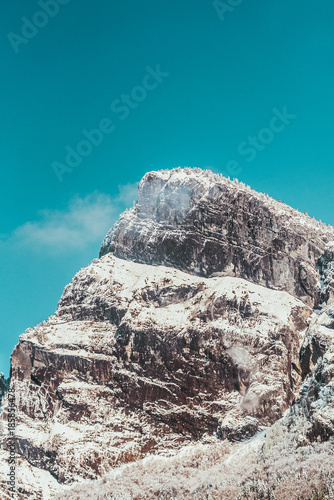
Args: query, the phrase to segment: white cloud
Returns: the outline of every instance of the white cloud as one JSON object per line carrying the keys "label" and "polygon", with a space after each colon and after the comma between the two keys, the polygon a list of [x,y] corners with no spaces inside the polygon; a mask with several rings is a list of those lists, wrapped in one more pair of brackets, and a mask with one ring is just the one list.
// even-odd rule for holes
{"label": "white cloud", "polygon": [[84,197],[77,196],[70,200],[68,207],[64,210],[44,210],[38,213],[38,220],[28,222],[14,230],[5,243],[22,250],[27,249],[31,251],[47,251],[53,254],[63,254],[86,248],[91,244],[99,245],[107,232],[118,218],[119,213],[127,207],[130,207],[137,198],[138,184],[130,184],[123,186],[119,186],[119,194],[113,197],[96,192]]}
{"label": "white cloud", "polygon": [[136,201],[138,197],[138,184],[140,183],[132,183],[134,184],[130,184],[122,185],[118,186],[119,194],[114,198],[114,202],[125,206],[125,208],[128,208],[132,206],[134,201]]}

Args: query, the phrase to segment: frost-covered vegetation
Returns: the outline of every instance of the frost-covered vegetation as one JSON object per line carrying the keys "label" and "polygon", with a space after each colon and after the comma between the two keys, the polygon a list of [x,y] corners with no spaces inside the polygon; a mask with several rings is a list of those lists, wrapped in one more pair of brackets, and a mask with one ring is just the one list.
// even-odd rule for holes
{"label": "frost-covered vegetation", "polygon": [[150,457],[129,465],[118,468],[101,480],[82,484],[72,488],[66,488],[55,498],[67,500],[95,499],[104,500],[140,500],[144,499],[175,500],[187,499],[226,500],[313,500],[334,499],[334,440],[300,447],[283,424],[278,422],[267,433],[266,437],[258,436],[247,442],[236,444],[226,442],[188,447],[172,458]]}
{"label": "frost-covered vegetation", "polygon": [[[22,334],[12,356],[11,382],[18,410],[16,433],[18,490],[22,499],[73,499],[128,500],[132,499],[311,500],[334,499],[334,336],[334,229],[235,180],[225,179],[209,171],[178,169],[147,173],[139,186],[138,203],[124,214],[108,234],[101,248],[101,257],[77,273],[63,293],[54,316]],[[0,441],[0,471],[7,467],[7,454]],[[5,479],[0,479],[0,489],[6,487]]]}

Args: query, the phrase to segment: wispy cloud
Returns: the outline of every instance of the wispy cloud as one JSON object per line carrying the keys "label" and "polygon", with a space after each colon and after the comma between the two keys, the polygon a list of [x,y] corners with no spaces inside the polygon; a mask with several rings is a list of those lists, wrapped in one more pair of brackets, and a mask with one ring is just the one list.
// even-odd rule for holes
{"label": "wispy cloud", "polygon": [[130,184],[119,187],[119,193],[114,197],[96,192],[83,197],[77,196],[70,200],[68,207],[64,210],[43,210],[39,212],[36,220],[30,221],[15,229],[1,244],[9,244],[19,250],[27,250],[35,252],[48,252],[52,254],[64,254],[87,248],[91,244],[100,244],[105,235],[117,218],[120,212],[132,205],[133,201],[137,199],[138,184]]}

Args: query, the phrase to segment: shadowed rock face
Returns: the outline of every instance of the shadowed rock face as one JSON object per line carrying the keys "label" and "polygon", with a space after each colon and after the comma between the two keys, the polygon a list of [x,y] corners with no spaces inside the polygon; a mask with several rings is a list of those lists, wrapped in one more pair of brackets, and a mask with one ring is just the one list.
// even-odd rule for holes
{"label": "shadowed rock face", "polygon": [[217,438],[235,440],[250,437],[260,429],[275,422],[290,405],[301,382],[301,368],[299,364],[299,349],[301,334],[307,327],[311,313],[309,307],[287,293],[267,289],[238,278],[224,277],[200,278],[171,268],[138,264],[120,259],[108,254],[80,271],[65,289],[56,313],[49,321],[24,334],[12,355],[12,384],[15,388],[18,405],[17,451],[26,457],[32,465],[48,470],[61,482],[73,480],[77,477],[96,478],[119,463],[132,461],[151,453],[169,453],[194,440]]}
{"label": "shadowed rock face", "polygon": [[321,302],[333,301],[334,297],[334,241],[328,243],[325,247],[324,252],[318,262],[318,270],[320,275],[321,281],[321,289],[320,298]]}
{"label": "shadowed rock face", "polygon": [[[333,413],[333,282],[334,270],[333,229],[246,187],[208,172],[177,169],[147,174],[140,184],[138,205],[123,215],[104,240],[100,257],[79,272],[65,288],[54,317],[21,335],[11,359],[11,388],[15,389],[17,410],[16,451],[26,460],[20,463],[30,477],[39,477],[41,490],[45,481],[53,488],[57,488],[57,481],[66,483],[100,477],[116,466],[142,458],[149,454],[171,455],[187,444],[196,442],[207,443],[226,438],[232,442],[248,438],[281,419],[285,428],[299,436],[302,428],[306,442],[329,439],[334,434]],[[7,416],[5,403],[0,423],[5,426]],[[34,489],[22,485],[25,496]],[[45,479],[46,470],[52,475],[52,482]],[[313,312],[309,306],[315,303],[320,308]],[[0,466],[4,459],[4,450],[0,451]],[[33,466],[44,471],[36,475]],[[280,418],[289,407],[288,416]]]}
{"label": "shadowed rock face", "polygon": [[176,169],[171,171],[151,172],[145,175],[139,186],[138,204],[122,215],[119,221],[109,233],[102,244],[100,256],[112,251],[118,257],[154,265],[164,264],[202,276],[209,276],[217,272],[225,275],[241,277],[271,288],[288,291],[310,305],[319,302],[320,282],[317,263],[323,252],[326,243],[334,239],[333,229],[281,203],[262,195],[235,181],[231,181],[214,174],[193,169]]}
{"label": "shadowed rock face", "polygon": [[332,302],[318,310],[307,330],[300,352],[300,360],[304,382],[296,399],[288,415],[290,427],[302,428],[305,441],[327,441],[334,433],[334,315],[334,306]]}

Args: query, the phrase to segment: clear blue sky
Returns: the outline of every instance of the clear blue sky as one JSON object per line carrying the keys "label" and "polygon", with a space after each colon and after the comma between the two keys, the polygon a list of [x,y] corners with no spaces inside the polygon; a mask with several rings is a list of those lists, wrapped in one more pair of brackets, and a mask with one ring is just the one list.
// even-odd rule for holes
{"label": "clear blue sky", "polygon": [[[53,314],[63,289],[77,271],[97,256],[102,238],[118,215],[135,197],[135,183],[149,170],[182,166],[208,167],[218,172],[226,172],[228,161],[238,162],[237,177],[253,187],[329,223],[334,223],[332,196],[334,189],[333,151],[334,81],[333,57],[334,5],[333,0],[269,0],[230,1],[234,8],[203,0],[134,1],[78,0],[58,0],[63,5],[45,7],[53,17],[41,13],[39,2],[2,0],[0,20],[0,52],[2,64],[0,91],[2,98],[0,127],[1,197],[0,253],[1,271],[0,323],[0,369],[8,374],[9,356],[21,332]],[[60,183],[52,166],[56,162],[65,164],[66,147],[76,148],[84,138],[82,130],[90,131],[101,125],[104,131],[102,142],[95,147],[82,142],[80,151],[86,154],[76,168],[62,174]],[[273,118],[285,108],[290,118],[283,122]],[[38,30],[29,24],[30,20],[39,25]]]}

